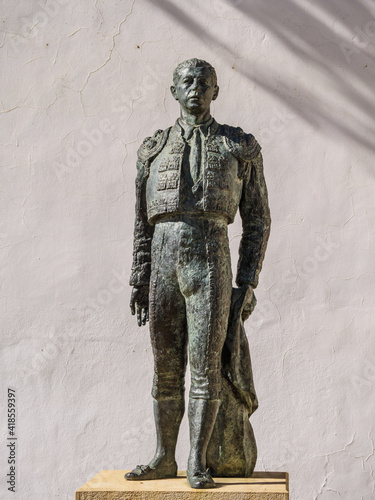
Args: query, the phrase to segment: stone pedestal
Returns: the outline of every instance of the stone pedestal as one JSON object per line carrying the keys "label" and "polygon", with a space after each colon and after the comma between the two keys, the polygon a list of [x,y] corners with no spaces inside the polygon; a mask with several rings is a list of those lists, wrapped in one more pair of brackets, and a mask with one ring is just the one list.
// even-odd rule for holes
{"label": "stone pedestal", "polygon": [[124,474],[128,471],[102,471],[76,491],[75,500],[209,500],[289,500],[288,474],[283,472],[255,472],[251,478],[214,478],[218,488],[206,490],[196,490],[188,487],[185,472],[179,472],[178,477],[173,479],[146,481],[125,481]]}

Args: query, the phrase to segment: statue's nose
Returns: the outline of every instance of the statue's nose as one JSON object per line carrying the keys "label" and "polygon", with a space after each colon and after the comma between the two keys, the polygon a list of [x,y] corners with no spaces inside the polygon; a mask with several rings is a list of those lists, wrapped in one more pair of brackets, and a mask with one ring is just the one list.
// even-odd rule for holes
{"label": "statue's nose", "polygon": [[197,89],[199,87],[198,82],[198,80],[194,80],[192,84],[192,89]]}

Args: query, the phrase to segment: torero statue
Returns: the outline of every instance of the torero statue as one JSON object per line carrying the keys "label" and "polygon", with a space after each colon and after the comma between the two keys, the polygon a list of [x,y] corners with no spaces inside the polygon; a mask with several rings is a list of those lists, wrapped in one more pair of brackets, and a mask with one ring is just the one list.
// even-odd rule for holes
{"label": "torero statue", "polygon": [[[190,451],[187,469],[188,482],[192,488],[214,488],[214,475],[251,475],[255,464],[256,447],[248,417],[258,407],[252,381],[250,360],[243,323],[255,305],[253,290],[257,285],[269,234],[270,219],[260,146],[252,135],[244,133],[241,128],[218,124],[210,113],[210,101],[217,99],[219,91],[215,69],[206,60],[190,59],[179,64],[173,74],[172,96],[180,103],[180,117],[173,126],[165,130],[157,130],[153,136],[145,139],[138,152],[136,188],[136,215],[134,237],[134,258],[130,283],[133,287],[130,306],[132,313],[137,315],[139,327],[149,321],[154,360],[154,377],[152,391],[157,438],[156,453],[148,465],[141,465],[125,475],[127,480],[144,480],[176,477],[175,449],[180,425],[184,413],[185,369],[189,357],[191,377],[188,411],[190,438]],[[232,275],[227,226],[233,222],[239,208],[243,228],[236,279],[237,288],[232,289]]]}

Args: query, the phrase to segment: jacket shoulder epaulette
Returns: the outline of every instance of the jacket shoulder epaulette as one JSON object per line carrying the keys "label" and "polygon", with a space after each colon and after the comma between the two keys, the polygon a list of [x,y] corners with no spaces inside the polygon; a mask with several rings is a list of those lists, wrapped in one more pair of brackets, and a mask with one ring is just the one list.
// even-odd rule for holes
{"label": "jacket shoulder epaulette", "polygon": [[164,147],[168,137],[169,132],[171,127],[164,130],[160,129],[156,131],[152,137],[148,137],[144,140],[137,153],[138,159],[142,162],[149,160],[151,160],[157,156]]}
{"label": "jacket shoulder epaulette", "polygon": [[247,134],[239,127],[235,127],[224,125],[224,143],[227,148],[234,156],[240,160],[247,162],[251,161],[257,157],[261,149],[261,147],[252,134]]}

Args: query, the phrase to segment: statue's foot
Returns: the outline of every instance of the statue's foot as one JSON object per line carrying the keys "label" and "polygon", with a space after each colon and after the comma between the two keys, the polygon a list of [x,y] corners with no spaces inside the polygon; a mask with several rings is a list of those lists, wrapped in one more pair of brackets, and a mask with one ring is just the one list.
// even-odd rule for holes
{"label": "statue's foot", "polygon": [[159,479],[172,478],[177,476],[177,465],[175,461],[174,463],[167,465],[157,465],[153,467],[149,465],[137,465],[135,469],[130,472],[126,473],[124,477],[128,480],[150,480]]}
{"label": "statue's foot", "polygon": [[203,489],[216,488],[216,485],[212,478],[208,471],[204,472],[197,471],[192,474],[188,472],[187,475],[188,481],[191,487],[197,489]]}

